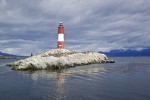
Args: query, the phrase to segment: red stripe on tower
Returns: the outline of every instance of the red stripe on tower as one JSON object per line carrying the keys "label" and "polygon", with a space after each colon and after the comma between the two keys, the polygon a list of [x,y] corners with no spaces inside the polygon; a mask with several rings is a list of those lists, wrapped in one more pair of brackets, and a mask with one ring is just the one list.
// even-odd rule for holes
{"label": "red stripe on tower", "polygon": [[64,47],[64,27],[62,22],[60,22],[58,28],[58,41],[57,48],[59,49],[63,49]]}

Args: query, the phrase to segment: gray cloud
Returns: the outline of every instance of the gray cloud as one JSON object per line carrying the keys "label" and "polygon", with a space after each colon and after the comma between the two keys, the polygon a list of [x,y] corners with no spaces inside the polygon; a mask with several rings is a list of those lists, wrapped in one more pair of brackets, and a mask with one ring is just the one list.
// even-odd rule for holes
{"label": "gray cloud", "polygon": [[76,50],[93,50],[97,51],[100,50],[107,51],[113,49],[122,49],[120,48],[129,49],[127,48],[133,49],[150,48],[150,27],[149,29],[150,23],[150,1],[146,0],[91,0],[62,0],[30,0],[30,2],[27,0],[0,0],[0,48],[1,51],[15,54],[28,55],[33,52],[36,54],[49,49],[56,48],[57,42],[57,29],[59,21],[64,22],[65,30],[65,47],[69,49]]}

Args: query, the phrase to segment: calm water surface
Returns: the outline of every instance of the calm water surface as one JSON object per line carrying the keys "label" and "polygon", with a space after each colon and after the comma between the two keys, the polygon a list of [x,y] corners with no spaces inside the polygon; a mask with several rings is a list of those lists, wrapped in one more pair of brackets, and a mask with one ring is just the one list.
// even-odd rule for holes
{"label": "calm water surface", "polygon": [[85,66],[78,66],[74,68],[67,69],[55,71],[47,70],[49,71],[13,71],[10,67],[4,66],[8,63],[15,61],[17,59],[8,59],[0,60],[0,100],[150,100],[150,57],[121,57],[117,58],[112,58],[117,62],[113,64],[97,64]]}

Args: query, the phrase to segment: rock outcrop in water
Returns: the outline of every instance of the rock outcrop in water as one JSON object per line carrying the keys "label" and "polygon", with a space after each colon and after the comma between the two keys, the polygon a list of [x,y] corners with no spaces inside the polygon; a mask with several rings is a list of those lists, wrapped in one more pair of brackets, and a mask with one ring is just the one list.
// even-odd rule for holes
{"label": "rock outcrop in water", "polygon": [[16,57],[7,56],[4,56],[0,55],[0,59],[11,59]]}
{"label": "rock outcrop in water", "polygon": [[82,65],[92,64],[99,63],[114,63],[114,61],[113,60],[109,60],[106,55],[95,52],[89,52],[91,51],[83,52],[73,52],[69,50],[65,49],[53,49],[38,55],[34,56],[21,60],[14,62],[10,64],[7,65],[12,66],[12,69],[17,70],[26,70],[31,69],[29,70],[44,69],[60,69],[72,67]]}

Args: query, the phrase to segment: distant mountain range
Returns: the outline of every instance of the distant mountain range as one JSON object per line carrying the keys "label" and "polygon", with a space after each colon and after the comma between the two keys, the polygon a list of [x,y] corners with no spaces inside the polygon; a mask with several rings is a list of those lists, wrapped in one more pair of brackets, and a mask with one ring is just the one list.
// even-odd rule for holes
{"label": "distant mountain range", "polygon": [[4,53],[0,51],[0,55],[3,56],[9,56],[16,57],[16,55],[5,53]]}
{"label": "distant mountain range", "polygon": [[0,51],[0,56],[11,57],[23,57],[21,56],[12,54],[6,53]]}
{"label": "distant mountain range", "polygon": [[103,52],[99,51],[99,53],[103,53],[107,55],[108,56],[112,57],[115,56],[122,57],[135,56],[150,56],[150,49],[136,50],[126,49],[128,50],[121,49],[117,49],[119,50],[112,50],[108,52]]}

